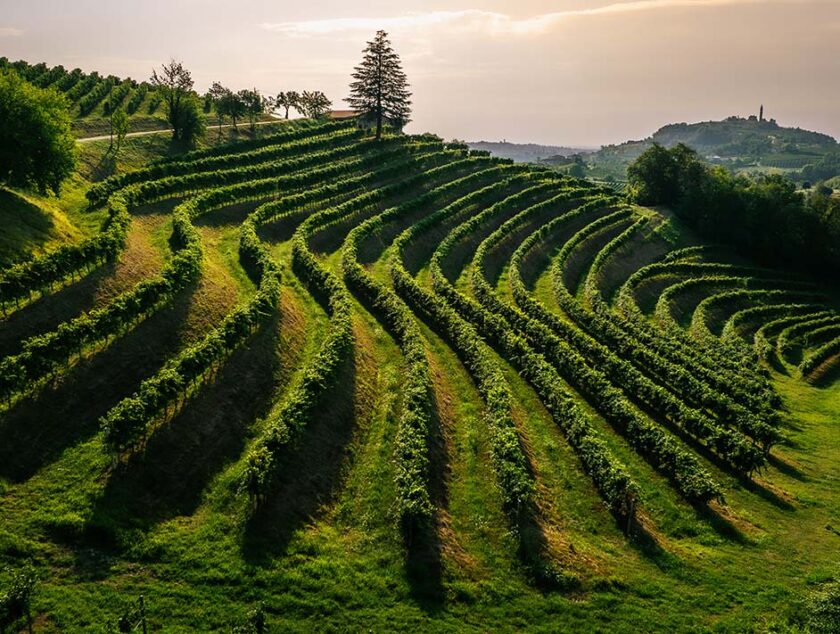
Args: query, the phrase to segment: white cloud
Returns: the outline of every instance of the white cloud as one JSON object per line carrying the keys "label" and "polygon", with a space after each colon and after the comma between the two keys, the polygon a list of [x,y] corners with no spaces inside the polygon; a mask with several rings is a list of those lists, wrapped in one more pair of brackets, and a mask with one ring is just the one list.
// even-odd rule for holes
{"label": "white cloud", "polygon": [[634,0],[588,8],[546,13],[527,18],[518,19],[506,14],[472,9],[456,11],[412,12],[398,16],[378,18],[342,18],[260,24],[261,28],[286,35],[300,37],[313,37],[352,32],[369,32],[381,29],[388,31],[421,30],[431,29],[459,33],[475,33],[496,36],[508,36],[542,34],[547,32],[556,25],[572,18],[601,16],[679,8],[696,8],[754,4],[781,3],[789,4],[805,2],[807,0]]}
{"label": "white cloud", "polygon": [[0,27],[0,37],[18,37],[23,35],[23,30],[11,27]]}

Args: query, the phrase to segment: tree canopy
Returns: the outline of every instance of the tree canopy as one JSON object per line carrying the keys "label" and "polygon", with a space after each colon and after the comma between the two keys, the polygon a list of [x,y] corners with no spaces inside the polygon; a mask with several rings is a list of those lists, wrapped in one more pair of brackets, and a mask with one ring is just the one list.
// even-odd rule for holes
{"label": "tree canopy", "polygon": [[367,43],[361,64],[355,68],[350,89],[351,93],[347,101],[362,117],[376,124],[376,139],[381,138],[383,123],[388,122],[400,129],[410,122],[411,104],[407,80],[399,56],[393,49],[386,32],[379,30],[372,41]]}
{"label": "tree canopy", "polygon": [[199,111],[199,118],[201,118],[200,107],[197,103],[193,91],[193,81],[190,72],[178,61],[173,59],[168,63],[162,65],[160,71],[154,70],[150,81],[157,90],[163,100],[166,107],[167,119],[173,130],[173,140],[192,141],[195,136],[203,127],[203,118],[199,126],[196,119],[194,110],[198,107]]}
{"label": "tree canopy", "polygon": [[17,187],[35,187],[42,192],[51,189],[58,194],[62,182],[74,171],[76,161],[76,142],[71,132],[69,106],[65,97],[52,89],[40,89],[26,82],[11,70],[0,70],[0,180]]}
{"label": "tree canopy", "polygon": [[327,114],[332,106],[331,100],[321,91],[303,91],[298,100],[298,105],[295,107],[300,110],[303,115],[310,118],[318,118]]}
{"label": "tree canopy", "polygon": [[251,128],[255,126],[257,117],[264,111],[265,105],[263,98],[259,91],[255,88],[251,89],[242,89],[238,94],[239,101],[243,104],[243,110],[249,117]]}
{"label": "tree canopy", "polygon": [[300,105],[300,95],[295,91],[286,91],[279,93],[274,102],[278,108],[284,108],[285,112],[285,118],[289,119],[289,112],[291,108],[299,109]]}
{"label": "tree canopy", "polygon": [[111,122],[112,132],[116,139],[115,151],[119,151],[129,129],[129,118],[125,111],[122,107],[118,107],[111,113]]}
{"label": "tree canopy", "polygon": [[777,174],[763,175],[753,179],[734,175],[722,166],[709,166],[690,147],[680,144],[669,150],[656,143],[641,155],[628,169],[628,185],[631,198],[642,205],[669,205],[681,218],[707,238],[732,245],[747,254],[764,262],[787,265],[835,278],[840,272],[840,200],[818,188],[806,197],[789,178]]}

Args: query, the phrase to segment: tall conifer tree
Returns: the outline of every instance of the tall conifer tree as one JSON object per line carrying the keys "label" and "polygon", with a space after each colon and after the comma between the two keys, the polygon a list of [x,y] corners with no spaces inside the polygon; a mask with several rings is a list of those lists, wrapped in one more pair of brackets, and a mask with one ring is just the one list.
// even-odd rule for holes
{"label": "tall conifer tree", "polygon": [[384,119],[389,119],[400,129],[410,121],[411,104],[406,75],[403,71],[399,56],[393,49],[385,31],[379,30],[372,42],[368,42],[361,64],[355,68],[351,85],[351,95],[347,100],[353,109],[358,111],[363,117],[376,122],[376,139],[381,138]]}

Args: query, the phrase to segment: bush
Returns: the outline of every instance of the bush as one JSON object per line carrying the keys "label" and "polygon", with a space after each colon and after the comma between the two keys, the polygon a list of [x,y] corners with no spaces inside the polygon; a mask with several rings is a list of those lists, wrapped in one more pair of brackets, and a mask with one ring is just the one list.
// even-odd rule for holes
{"label": "bush", "polygon": [[180,140],[188,144],[194,143],[196,139],[204,133],[206,126],[201,104],[197,98],[192,97],[187,99],[179,114],[179,124]]}
{"label": "bush", "polygon": [[61,94],[51,89],[39,89],[24,81],[14,71],[0,71],[0,180],[17,187],[35,187],[43,193],[50,189],[58,193],[61,184],[74,170],[76,163],[76,145],[70,129],[69,103]]}
{"label": "bush", "polygon": [[840,583],[831,583],[824,590],[813,595],[808,603],[808,626],[813,634],[840,634]]}

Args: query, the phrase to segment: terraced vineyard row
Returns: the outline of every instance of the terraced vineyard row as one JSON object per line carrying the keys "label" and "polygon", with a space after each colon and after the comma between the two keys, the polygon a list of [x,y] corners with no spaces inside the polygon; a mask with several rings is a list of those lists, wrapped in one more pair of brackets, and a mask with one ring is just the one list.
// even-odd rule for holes
{"label": "terraced vineyard row", "polygon": [[30,64],[22,60],[13,62],[2,56],[0,60],[0,69],[9,68],[17,72],[27,81],[41,88],[52,88],[65,95],[73,107],[75,116],[85,117],[99,110],[101,115],[109,115],[112,110],[122,106],[129,115],[138,114],[152,115],[159,111],[162,101],[147,82],[137,82],[129,78],[124,80],[114,76],[103,77],[98,72],[86,73],[77,68],[68,72],[62,65],[50,67],[44,63]]}
{"label": "terraced vineyard row", "polygon": [[[167,244],[159,271],[117,296],[87,302],[73,318],[51,322],[21,338],[1,361],[3,514],[15,513],[6,532],[32,531],[45,546],[18,545],[77,582],[86,573],[65,561],[105,540],[111,561],[101,573],[129,593],[142,588],[177,622],[176,598],[128,578],[148,565],[164,579],[176,565],[197,589],[194,601],[214,601],[213,583],[232,583],[238,603],[254,595],[238,586],[269,587],[330,576],[331,559],[319,573],[303,568],[334,548],[377,553],[370,578],[341,567],[335,579],[399,579],[428,601],[469,606],[475,579],[493,578],[505,587],[514,579],[543,591],[594,592],[610,577],[621,591],[620,559],[670,575],[688,552],[777,530],[767,519],[791,504],[783,483],[797,468],[786,455],[792,432],[773,379],[781,373],[819,384],[834,382],[840,353],[840,318],[825,290],[792,276],[737,264],[722,252],[667,239],[661,214],[630,206],[609,190],[544,169],[495,159],[431,136],[389,136],[377,143],[350,124],[302,121],[267,139],[187,154],[103,181],[87,191],[91,207],[109,210],[101,235],[0,272],[0,301],[8,330],[42,303],[58,301],[136,249],[129,237],[149,215]],[[208,308],[201,290],[212,286],[221,260],[230,268],[222,300]],[[78,597],[94,614],[108,611],[95,580]],[[59,574],[41,608],[49,614],[71,590]],[[165,346],[149,341],[151,332],[201,324]],[[226,558],[228,569],[211,553],[193,556],[196,541],[209,535]],[[275,614],[294,613],[312,597],[289,601],[269,592]],[[81,626],[84,617],[65,611],[54,617],[65,627]],[[134,365],[126,355],[149,345],[155,356]],[[321,535],[294,551],[298,531]],[[222,626],[214,611],[202,627]],[[41,507],[61,520],[45,522]],[[353,554],[347,567],[366,565]]]}

